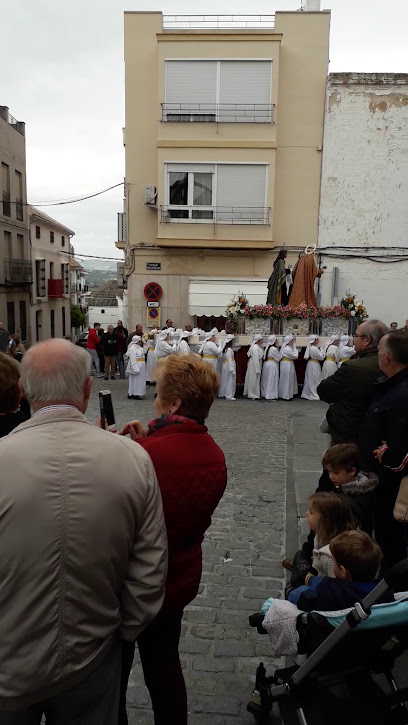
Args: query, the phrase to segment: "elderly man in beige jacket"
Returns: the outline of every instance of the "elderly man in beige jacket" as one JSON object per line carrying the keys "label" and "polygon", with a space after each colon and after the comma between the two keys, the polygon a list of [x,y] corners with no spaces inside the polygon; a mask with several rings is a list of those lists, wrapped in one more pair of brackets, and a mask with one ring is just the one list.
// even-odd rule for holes
{"label": "elderly man in beige jacket", "polygon": [[0,454],[3,472],[0,487],[0,719],[1,725],[38,725],[44,712],[47,722],[56,725],[77,722],[83,725],[113,725],[117,722],[120,679],[120,638],[133,641],[157,614],[163,601],[167,566],[167,545],[161,499],[152,462],[144,450],[132,442],[91,425],[84,416],[91,390],[90,359],[86,351],[64,340],[50,340],[36,345],[26,353],[21,366],[21,385],[34,411],[34,416],[0,441]]}

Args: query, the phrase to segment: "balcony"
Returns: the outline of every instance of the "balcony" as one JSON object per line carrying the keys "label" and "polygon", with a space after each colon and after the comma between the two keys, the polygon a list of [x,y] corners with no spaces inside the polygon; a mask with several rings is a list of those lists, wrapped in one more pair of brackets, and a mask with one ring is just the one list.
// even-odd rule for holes
{"label": "balcony", "polygon": [[20,197],[16,197],[16,219],[20,221],[23,221],[24,217],[24,212],[23,201]]}
{"label": "balcony", "polygon": [[64,297],[64,285],[62,279],[48,279],[48,299],[60,299]]}
{"label": "balcony", "polygon": [[245,29],[249,30],[254,29],[269,30],[274,28],[275,22],[275,14],[261,15],[163,15],[163,28],[173,30],[189,29],[193,30],[202,29]]}
{"label": "balcony", "polygon": [[32,261],[25,261],[10,259],[4,259],[4,269],[5,285],[30,285],[33,281],[33,276]]}
{"label": "balcony", "polygon": [[274,123],[275,108],[275,104],[214,104],[162,103],[162,122],[185,123]]}
{"label": "balcony", "polygon": [[10,197],[10,193],[9,193],[5,191],[2,192],[3,216],[11,217],[11,208]]}
{"label": "balcony", "polygon": [[201,223],[239,225],[262,225],[269,226],[270,222],[270,207],[225,207],[221,206],[209,207],[204,208],[199,206],[173,205],[169,206],[161,206],[161,223]]}

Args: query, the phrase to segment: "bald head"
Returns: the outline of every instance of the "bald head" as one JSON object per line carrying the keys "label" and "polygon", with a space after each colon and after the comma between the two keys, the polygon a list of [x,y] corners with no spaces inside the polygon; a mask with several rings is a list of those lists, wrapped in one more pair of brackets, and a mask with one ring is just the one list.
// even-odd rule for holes
{"label": "bald head", "polygon": [[67,404],[77,407],[81,412],[85,412],[90,392],[92,381],[90,377],[90,369],[91,359],[88,353],[82,348],[62,339],[52,339],[39,343],[30,348],[24,356],[21,365],[21,385],[24,393],[35,411],[46,405]]}

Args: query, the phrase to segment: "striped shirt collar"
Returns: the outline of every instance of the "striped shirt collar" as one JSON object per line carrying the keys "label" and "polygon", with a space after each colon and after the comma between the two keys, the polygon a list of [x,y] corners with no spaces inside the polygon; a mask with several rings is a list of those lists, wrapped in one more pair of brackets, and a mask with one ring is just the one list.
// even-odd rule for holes
{"label": "striped shirt collar", "polygon": [[77,411],[79,410],[74,406],[67,404],[68,405],[63,404],[59,404],[57,405],[51,405],[45,406],[36,411],[33,415],[33,417],[56,410],[63,409],[71,409]]}

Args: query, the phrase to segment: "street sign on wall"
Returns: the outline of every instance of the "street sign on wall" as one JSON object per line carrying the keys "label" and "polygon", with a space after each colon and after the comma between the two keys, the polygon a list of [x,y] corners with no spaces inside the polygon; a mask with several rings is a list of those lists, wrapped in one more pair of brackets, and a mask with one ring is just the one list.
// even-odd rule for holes
{"label": "street sign on wall", "polygon": [[144,296],[147,301],[160,301],[162,294],[162,289],[160,285],[156,282],[149,282],[144,288]]}
{"label": "street sign on wall", "polygon": [[161,271],[161,263],[159,262],[147,262],[146,265],[146,271]]}
{"label": "street sign on wall", "polygon": [[160,327],[160,307],[147,307],[147,327],[151,328],[156,326]]}

